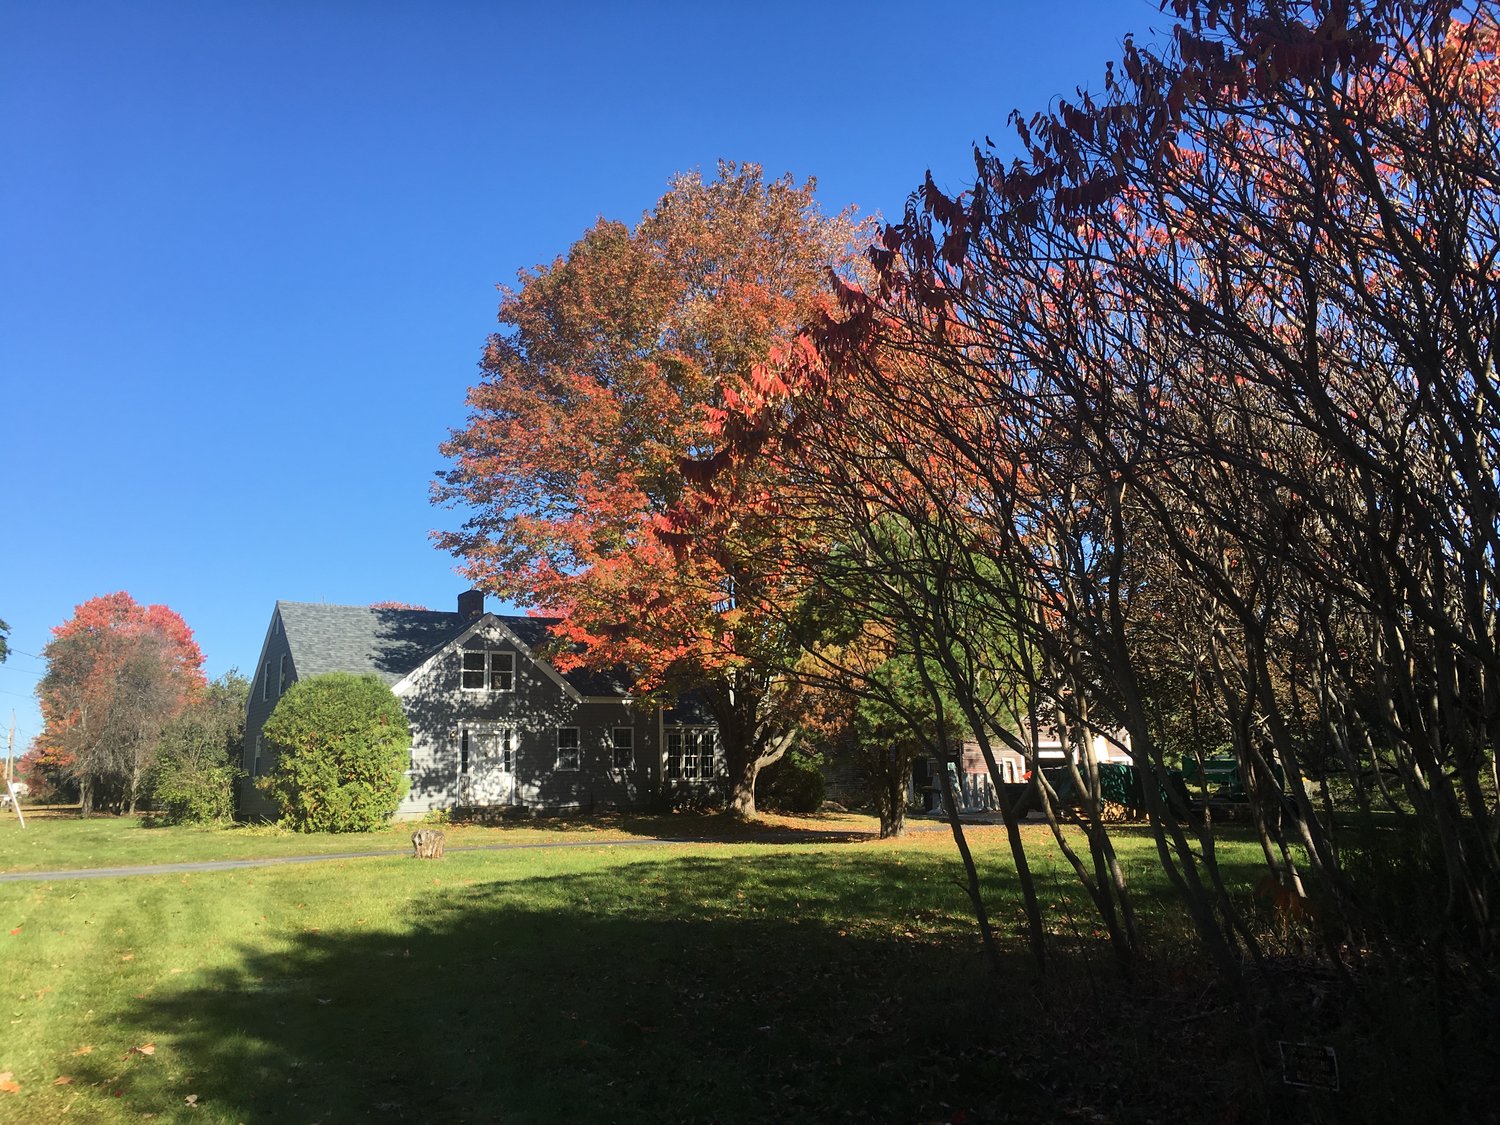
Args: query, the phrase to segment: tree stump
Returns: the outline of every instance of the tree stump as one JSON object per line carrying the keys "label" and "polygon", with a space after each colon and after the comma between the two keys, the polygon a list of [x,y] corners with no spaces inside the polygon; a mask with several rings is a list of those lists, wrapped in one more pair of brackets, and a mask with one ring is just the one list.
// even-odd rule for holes
{"label": "tree stump", "polygon": [[412,840],[415,854],[415,858],[438,859],[443,857],[445,836],[442,831],[431,829],[423,829],[413,833]]}

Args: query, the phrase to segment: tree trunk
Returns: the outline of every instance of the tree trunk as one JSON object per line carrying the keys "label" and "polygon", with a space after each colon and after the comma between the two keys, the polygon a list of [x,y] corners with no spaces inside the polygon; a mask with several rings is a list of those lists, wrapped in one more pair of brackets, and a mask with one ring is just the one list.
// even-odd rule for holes
{"label": "tree trunk", "polygon": [[756,819],[757,815],[755,795],[755,784],[761,767],[759,755],[751,753],[742,753],[735,756],[738,760],[732,760],[726,745],[725,757],[729,783],[728,801],[726,811],[737,819],[748,821]]}
{"label": "tree trunk", "polygon": [[880,819],[879,837],[883,839],[903,837],[906,833],[906,800],[905,777],[892,774],[887,777],[885,788],[879,811]]}
{"label": "tree trunk", "polygon": [[1001,970],[998,949],[983,899],[977,868],[967,843],[958,811],[959,803],[946,758],[939,758],[939,765],[943,801],[952,834],[959,851],[966,874],[965,888],[970,898],[981,935],[983,947],[992,969],[998,974]]}

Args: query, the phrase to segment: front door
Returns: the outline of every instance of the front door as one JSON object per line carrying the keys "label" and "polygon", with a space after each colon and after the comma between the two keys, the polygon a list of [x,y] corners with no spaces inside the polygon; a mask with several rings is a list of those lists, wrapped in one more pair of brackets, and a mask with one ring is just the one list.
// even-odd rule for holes
{"label": "front door", "polygon": [[460,803],[473,806],[508,806],[513,799],[516,758],[516,742],[514,728],[486,724],[466,727],[463,731],[460,752]]}

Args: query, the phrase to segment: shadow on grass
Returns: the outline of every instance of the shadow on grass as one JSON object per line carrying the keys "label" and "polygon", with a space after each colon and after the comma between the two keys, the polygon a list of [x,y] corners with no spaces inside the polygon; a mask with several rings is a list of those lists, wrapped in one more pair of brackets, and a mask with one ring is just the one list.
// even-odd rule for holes
{"label": "shadow on grass", "polygon": [[501,833],[508,829],[543,830],[565,835],[589,835],[604,832],[614,832],[654,839],[681,839],[780,844],[797,843],[814,844],[859,842],[876,838],[878,833],[872,818],[849,815],[807,814],[768,814],[753,822],[741,821],[722,813],[685,812],[658,814],[631,812],[603,812],[562,816],[548,816],[518,813],[491,820],[480,818],[460,818],[454,823],[492,828]]}
{"label": "shadow on grass", "polygon": [[[423,891],[400,932],[289,932],[273,947],[246,948],[239,966],[198,987],[158,992],[126,1012],[127,1030],[172,1036],[159,1059],[126,1063],[116,1085],[125,1113],[168,1113],[191,1093],[214,1120],[247,1121],[887,1121],[1037,1121],[1100,1109],[1110,1121],[1146,1120],[1174,1103],[1169,1057],[1153,1027],[1102,1027],[1110,1049],[1153,1065],[1098,1068],[1087,1060],[1104,1044],[1071,1042],[1045,1014],[1019,946],[998,981],[983,967],[962,902],[941,861],[915,859],[899,870],[877,857],[781,856],[632,863],[599,872]],[[122,1064],[101,1061],[77,1079],[108,1084]],[[1199,1095],[1222,1107],[1234,1092],[1210,1088]],[[1191,1036],[1171,1049],[1202,1049]]]}

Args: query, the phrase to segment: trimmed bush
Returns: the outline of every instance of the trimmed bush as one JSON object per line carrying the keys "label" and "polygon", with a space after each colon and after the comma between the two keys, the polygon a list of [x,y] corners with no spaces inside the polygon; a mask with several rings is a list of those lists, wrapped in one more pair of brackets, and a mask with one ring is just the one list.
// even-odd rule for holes
{"label": "trimmed bush", "polygon": [[274,767],[261,786],[279,805],[281,825],[295,830],[339,832],[370,831],[389,820],[410,784],[404,772],[409,763],[410,729],[398,700],[376,676],[334,672],[296,682],[281,699],[264,727],[263,736],[276,755]]}
{"label": "trimmed bush", "polygon": [[787,813],[800,814],[816,812],[824,799],[825,787],[817,756],[794,748],[776,762],[764,769],[757,778],[757,796],[759,805],[767,810]]}

